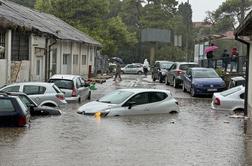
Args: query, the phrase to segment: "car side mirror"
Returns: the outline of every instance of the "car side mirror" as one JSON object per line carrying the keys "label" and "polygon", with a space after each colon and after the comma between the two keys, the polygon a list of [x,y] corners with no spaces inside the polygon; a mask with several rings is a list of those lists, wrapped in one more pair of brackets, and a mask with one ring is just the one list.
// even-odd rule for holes
{"label": "car side mirror", "polygon": [[136,106],[136,102],[132,101],[128,103],[128,109],[131,109],[135,104]]}
{"label": "car side mirror", "polygon": [[191,79],[192,79],[192,75],[188,75],[188,78]]}

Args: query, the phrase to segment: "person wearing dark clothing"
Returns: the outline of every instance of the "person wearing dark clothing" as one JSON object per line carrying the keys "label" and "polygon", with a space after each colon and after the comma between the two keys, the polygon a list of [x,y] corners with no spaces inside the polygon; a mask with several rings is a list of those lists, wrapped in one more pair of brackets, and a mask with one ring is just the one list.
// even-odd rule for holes
{"label": "person wearing dark clothing", "polygon": [[208,53],[207,51],[206,57],[207,55],[208,67],[209,68],[213,68],[213,51],[209,51]]}
{"label": "person wearing dark clothing", "polygon": [[227,70],[227,69],[229,62],[229,56],[228,51],[229,50],[225,49],[222,55],[222,68],[223,66],[225,73]]}
{"label": "person wearing dark clothing", "polygon": [[116,81],[117,77],[119,77],[120,82],[122,80],[121,75],[121,66],[118,62],[116,65],[116,69],[114,81]]}
{"label": "person wearing dark clothing", "polygon": [[230,56],[231,62],[231,67],[230,72],[233,72],[234,67],[235,68],[237,72],[237,63],[239,54],[237,50],[237,48],[232,48],[231,53],[231,58]]}

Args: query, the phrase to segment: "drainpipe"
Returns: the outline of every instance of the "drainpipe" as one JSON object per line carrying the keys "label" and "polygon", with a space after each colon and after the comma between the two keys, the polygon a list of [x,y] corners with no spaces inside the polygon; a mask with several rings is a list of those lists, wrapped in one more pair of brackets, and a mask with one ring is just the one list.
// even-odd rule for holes
{"label": "drainpipe", "polygon": [[49,39],[52,39],[48,37],[46,39],[46,50],[45,57],[46,61],[45,66],[45,80],[46,82],[49,78],[50,74],[50,60],[51,62],[50,57],[51,47],[57,43],[57,41],[54,37],[54,39],[53,43],[52,43],[48,45],[49,41]]}
{"label": "drainpipe", "polygon": [[238,37],[237,33],[235,36],[235,40],[236,40],[246,45],[247,47],[247,53],[246,58],[247,56],[246,69],[246,77],[245,81],[246,79],[245,90],[245,100],[244,103],[245,101],[244,105],[245,103],[244,107],[245,105],[244,110],[244,115],[247,116],[248,116],[248,108],[247,110],[248,106],[248,85],[249,81],[248,83],[249,71],[249,58],[250,60],[249,56],[250,48],[250,43]]}

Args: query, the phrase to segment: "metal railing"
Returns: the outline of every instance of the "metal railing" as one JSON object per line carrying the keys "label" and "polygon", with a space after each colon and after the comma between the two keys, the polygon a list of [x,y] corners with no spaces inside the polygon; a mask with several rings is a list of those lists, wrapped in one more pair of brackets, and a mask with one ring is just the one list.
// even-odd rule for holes
{"label": "metal railing", "polygon": [[237,74],[244,75],[246,71],[246,66],[247,60],[246,56],[238,56],[235,60],[230,57],[224,58],[215,58],[209,59],[199,60],[199,65],[202,67],[207,67],[216,68],[214,69],[220,68],[227,73],[232,73]]}

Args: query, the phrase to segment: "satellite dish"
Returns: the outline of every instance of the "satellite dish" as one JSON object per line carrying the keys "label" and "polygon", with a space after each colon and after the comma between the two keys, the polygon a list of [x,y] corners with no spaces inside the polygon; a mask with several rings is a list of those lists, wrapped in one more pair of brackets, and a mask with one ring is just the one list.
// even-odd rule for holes
{"label": "satellite dish", "polygon": [[0,53],[4,53],[5,49],[5,47],[1,46],[0,47]]}

